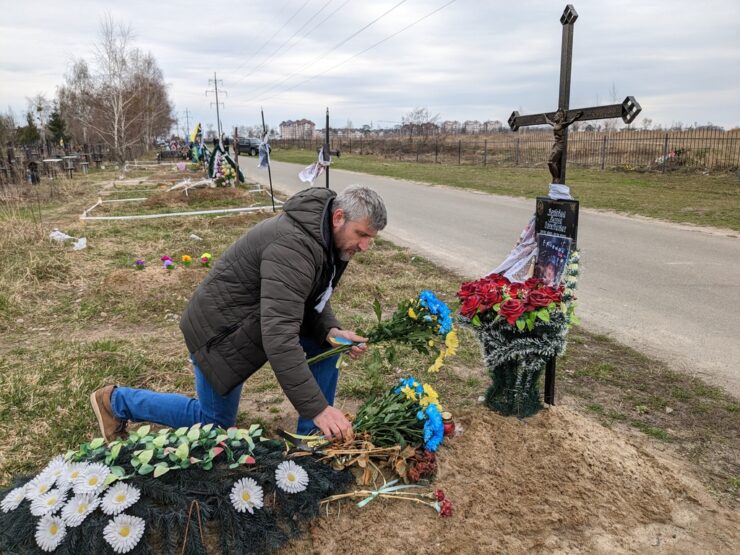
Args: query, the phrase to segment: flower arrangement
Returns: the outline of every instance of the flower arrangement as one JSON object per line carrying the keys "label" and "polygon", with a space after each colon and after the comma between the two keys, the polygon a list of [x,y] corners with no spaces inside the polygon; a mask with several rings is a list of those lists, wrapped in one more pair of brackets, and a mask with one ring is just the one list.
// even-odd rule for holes
{"label": "flower arrangement", "polygon": [[355,433],[368,435],[373,445],[380,447],[398,445],[403,446],[423,444],[425,451],[435,452],[443,441],[444,431],[441,414],[442,410],[437,393],[428,383],[421,384],[412,378],[405,378],[383,395],[369,400],[358,410],[353,426]]}
{"label": "flower arrangement", "polygon": [[188,267],[192,264],[192,257],[189,255],[182,255],[181,260],[181,264],[182,262],[183,266]]}
{"label": "flower arrangement", "polygon": [[205,252],[200,256],[200,260],[201,266],[208,268],[209,267],[210,267],[212,256],[209,252]]}
{"label": "flower arrangement", "polygon": [[541,279],[531,278],[524,282],[512,282],[502,275],[492,274],[476,281],[463,283],[458,293],[461,303],[459,313],[462,320],[471,325],[483,349],[485,363],[492,378],[492,384],[485,395],[488,407],[505,415],[530,416],[542,408],[539,398],[538,380],[546,361],[565,352],[568,328],[578,321],[574,313],[575,290],[579,271],[579,254],[574,250],[569,257],[564,283],[557,287],[546,286]]}
{"label": "flower arrangement", "polygon": [[[436,353],[436,358],[433,364],[428,368],[428,372],[438,372],[446,359],[456,354],[459,344],[457,334],[449,307],[432,292],[424,289],[418,296],[401,302],[389,320],[382,320],[382,310],[378,299],[374,302],[373,306],[378,322],[373,328],[362,334],[369,339],[368,344],[390,343],[385,350],[386,357],[392,364],[396,353],[394,344],[405,344],[420,353],[427,355]],[[307,360],[309,364],[343,353],[352,348],[352,344],[346,343]]]}
{"label": "flower arrangement", "polygon": [[[189,428],[163,429],[153,433],[148,425],[132,431],[126,440],[116,440],[105,446],[102,437],[81,445],[79,449],[56,457],[33,479],[16,478],[12,488],[0,491],[0,553],[52,551],[58,548],[65,552],[88,553],[148,551],[141,543],[146,536],[158,535],[157,545],[183,543],[177,552],[198,553],[206,551],[203,541],[204,529],[188,535],[188,528],[205,519],[201,512],[220,526],[220,537],[229,539],[220,546],[222,553],[269,552],[299,534],[301,524],[318,515],[321,499],[344,491],[353,481],[351,474],[333,469],[313,456],[302,457],[298,460],[286,459],[281,443],[263,438],[261,428],[256,424],[247,429],[227,429],[197,424]],[[188,499],[189,507],[180,501]]]}
{"label": "flower arrangement", "polygon": [[134,266],[136,270],[144,270],[146,265],[145,260],[141,259],[137,259],[134,263]]}
{"label": "flower arrangement", "polygon": [[170,256],[166,255],[165,255],[160,258],[163,264],[163,268],[167,270],[174,270],[175,268],[175,264],[173,260]]}

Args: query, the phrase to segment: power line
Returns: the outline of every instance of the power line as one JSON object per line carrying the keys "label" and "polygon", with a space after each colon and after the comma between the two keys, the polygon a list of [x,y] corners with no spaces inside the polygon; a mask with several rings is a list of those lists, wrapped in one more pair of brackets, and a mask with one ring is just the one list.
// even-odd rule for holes
{"label": "power line", "polygon": [[327,2],[312,16],[274,51],[271,55],[266,58],[257,66],[248,73],[240,78],[237,82],[240,82],[253,74],[265,65],[270,60],[282,50],[282,48],[300,32],[328,6],[334,0],[327,0]]}
{"label": "power line", "polygon": [[284,83],[299,72],[307,69],[317,63],[318,60],[322,59],[339,48],[364,31],[381,19],[405,3],[408,0],[402,0],[388,10],[367,24],[344,39],[325,52],[314,61],[302,67],[290,74],[282,80],[267,88],[262,94],[264,94]]}
{"label": "power line", "polygon": [[389,40],[435,14],[458,0],[451,0],[431,12],[430,12],[394,33],[355,54],[339,63],[292,86],[271,96],[254,101],[256,102],[264,102],[278,96],[310,81],[333,70]]}
{"label": "power line", "polygon": [[[309,36],[318,28],[322,25],[351,1],[352,0],[345,0],[344,2],[313,27],[313,28],[297,41],[291,45],[289,47],[285,52],[286,53],[295,46],[303,39]],[[255,95],[263,94],[269,90],[270,84],[257,87],[253,93]],[[262,89],[266,89],[263,92]]]}
{"label": "power line", "polygon": [[[306,0],[301,6],[267,41],[262,44],[258,50],[254,54],[250,54],[249,59],[254,59],[272,40],[278,34],[302,11],[304,7],[308,4],[309,0]],[[241,65],[236,68],[235,72],[242,68],[247,62],[243,62]]]}

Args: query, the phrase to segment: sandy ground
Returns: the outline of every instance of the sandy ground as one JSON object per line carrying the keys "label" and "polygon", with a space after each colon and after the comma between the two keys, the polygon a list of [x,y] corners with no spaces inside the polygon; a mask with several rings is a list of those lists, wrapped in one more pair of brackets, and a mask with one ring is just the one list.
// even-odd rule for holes
{"label": "sandy ground", "polygon": [[304,540],[292,543],[284,553],[624,553],[734,553],[733,545],[740,545],[740,516],[717,504],[683,464],[664,453],[651,452],[643,440],[629,438],[602,426],[565,407],[550,408],[525,421],[499,416],[482,407],[457,419],[464,432],[450,440],[439,454],[439,474],[435,486],[443,489],[454,504],[454,516],[442,519],[431,509],[396,500],[376,500],[360,510],[351,502],[332,506],[329,515],[317,520]]}

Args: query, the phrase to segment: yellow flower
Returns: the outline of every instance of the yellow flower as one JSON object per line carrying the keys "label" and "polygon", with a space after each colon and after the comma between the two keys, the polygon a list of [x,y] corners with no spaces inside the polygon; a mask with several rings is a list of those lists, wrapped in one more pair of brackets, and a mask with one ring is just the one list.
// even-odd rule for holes
{"label": "yellow flower", "polygon": [[444,360],[444,353],[440,353],[439,355],[433,364],[429,367],[428,372],[439,372],[443,364]]}
{"label": "yellow flower", "polygon": [[408,386],[404,386],[401,390],[401,392],[405,395],[408,400],[415,401],[416,399],[416,395],[414,390]]}
{"label": "yellow flower", "polygon": [[447,349],[446,356],[454,356],[457,351],[459,346],[459,342],[456,330],[452,330],[446,335],[445,340],[445,345]]}
{"label": "yellow flower", "polygon": [[430,347],[434,347],[435,346],[435,342],[434,341],[430,339],[428,342],[428,346]]}
{"label": "yellow flower", "polygon": [[193,262],[192,261],[192,257],[188,255],[183,255],[182,258],[182,262],[187,263]]}
{"label": "yellow flower", "polygon": [[438,398],[438,394],[429,384],[425,383],[423,385],[423,390],[426,395],[432,399],[436,401]]}
{"label": "yellow flower", "polygon": [[415,320],[418,318],[413,308],[409,307],[408,312],[408,316],[414,320]]}

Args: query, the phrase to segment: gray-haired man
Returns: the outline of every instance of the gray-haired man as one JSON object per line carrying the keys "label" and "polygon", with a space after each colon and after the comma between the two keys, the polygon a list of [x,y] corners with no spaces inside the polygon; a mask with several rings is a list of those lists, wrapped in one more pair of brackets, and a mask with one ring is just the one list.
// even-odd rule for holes
{"label": "gray-haired man", "polygon": [[244,381],[269,361],[281,387],[299,414],[298,433],[307,433],[318,427],[326,437],[352,437],[351,424],[333,404],[338,375],[336,356],[308,367],[307,358],[331,348],[331,339],[339,337],[358,343],[349,353],[354,358],[367,349],[362,343],[368,339],[342,328],[333,313],[329,299],[348,263],[355,253],[367,250],[376,234],[385,227],[387,219],[384,203],[377,193],[367,187],[353,186],[338,194],[326,188],[310,188],[295,195],[285,203],[282,213],[257,225],[230,246],[196,290],[179,322],[193,363],[197,398],[109,385],[92,393],[91,402],[103,435],[109,440],[126,434],[126,421],[149,421],[176,428],[202,422],[227,427],[235,425],[241,391]]}

